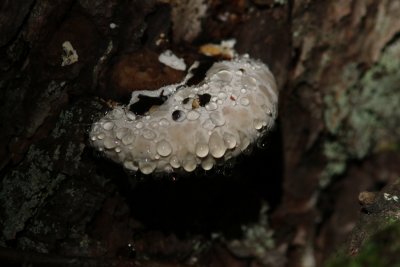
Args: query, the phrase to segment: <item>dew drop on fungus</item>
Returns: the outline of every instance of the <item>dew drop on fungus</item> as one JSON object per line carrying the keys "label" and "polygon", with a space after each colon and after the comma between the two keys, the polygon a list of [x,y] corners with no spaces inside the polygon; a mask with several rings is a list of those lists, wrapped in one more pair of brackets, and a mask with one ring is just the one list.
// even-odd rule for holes
{"label": "dew drop on fungus", "polygon": [[196,149],[195,147],[196,154],[197,156],[202,158],[207,156],[209,152],[209,149],[208,144],[202,143],[200,142],[196,144]]}
{"label": "dew drop on fungus", "polygon": [[170,155],[172,151],[172,148],[170,143],[164,139],[158,142],[157,141],[156,147],[157,153],[162,156],[165,157]]}
{"label": "dew drop on fungus", "polygon": [[225,154],[226,148],[224,142],[220,136],[217,132],[213,132],[210,137],[209,142],[209,147],[211,155],[216,158],[220,158]]}

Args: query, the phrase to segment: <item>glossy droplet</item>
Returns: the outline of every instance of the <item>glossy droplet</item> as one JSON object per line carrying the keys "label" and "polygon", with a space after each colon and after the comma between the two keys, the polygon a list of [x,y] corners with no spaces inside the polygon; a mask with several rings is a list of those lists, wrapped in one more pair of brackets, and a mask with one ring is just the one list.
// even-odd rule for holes
{"label": "glossy droplet", "polygon": [[140,129],[144,127],[144,123],[140,121],[136,124],[136,128],[139,129]]}
{"label": "glossy droplet", "polygon": [[183,111],[179,110],[175,110],[172,114],[172,119],[175,121],[180,122],[184,120],[185,120],[186,115],[185,114]]}
{"label": "glossy droplet", "polygon": [[251,87],[255,87],[257,84],[257,82],[255,78],[247,75],[244,75],[241,80],[244,85],[247,85]]}
{"label": "glossy droplet", "polygon": [[120,119],[123,115],[124,112],[123,111],[121,108],[115,108],[110,114],[113,119]]}
{"label": "glossy droplet", "polygon": [[249,138],[248,138],[244,135],[241,136],[241,140],[240,147],[241,151],[245,151],[249,146],[250,145],[250,141]]}
{"label": "glossy droplet", "polygon": [[248,91],[247,90],[243,88],[243,89],[240,90],[241,93],[244,94]]}
{"label": "glossy droplet", "polygon": [[165,157],[171,154],[172,152],[172,148],[170,143],[164,139],[158,142],[157,141],[156,147],[157,153],[162,156]]}
{"label": "glossy droplet", "polygon": [[200,113],[196,112],[198,111],[191,110],[193,111],[188,112],[187,117],[188,120],[193,120],[191,121],[198,119],[200,117]]}
{"label": "glossy droplet", "polygon": [[205,108],[207,109],[205,110],[211,111],[215,110],[219,107],[218,106],[215,102],[211,102],[207,104],[206,104]]}
{"label": "glossy droplet", "polygon": [[221,100],[225,100],[227,98],[227,94],[223,92],[221,92],[218,94],[218,98]]}
{"label": "glossy droplet", "polygon": [[121,148],[119,147],[117,147],[113,150],[117,153],[120,153],[121,152]]}
{"label": "glossy droplet", "polygon": [[156,137],[156,133],[153,131],[148,129],[144,129],[142,132],[143,137],[148,140],[152,140]]}
{"label": "glossy droplet", "polygon": [[121,140],[128,132],[129,129],[125,128],[119,128],[116,132],[116,137]]}
{"label": "glossy droplet", "polygon": [[155,169],[156,167],[156,163],[153,162],[148,160],[144,160],[139,162],[139,167],[140,171],[144,174],[148,174],[152,173]]}
{"label": "glossy droplet", "polygon": [[196,144],[195,151],[197,156],[202,158],[207,156],[209,152],[209,149],[208,144],[202,143],[201,142]]}
{"label": "glossy droplet", "polygon": [[226,70],[222,70],[218,72],[215,76],[219,79],[226,82],[230,82],[232,80],[232,76],[233,77],[231,72]]}
{"label": "glossy droplet", "polygon": [[195,157],[193,155],[189,154],[190,155],[187,155],[183,161],[183,163],[182,165],[185,171],[190,172],[194,171],[196,169],[197,163]]}
{"label": "glossy droplet", "polygon": [[202,127],[208,130],[212,130],[216,127],[215,126],[211,120],[209,119],[208,119],[203,122]]}
{"label": "glossy droplet", "polygon": [[208,157],[202,161],[201,164],[202,168],[207,171],[208,170],[212,169],[213,165],[214,165],[215,161],[212,157]]}
{"label": "glossy droplet", "polygon": [[240,100],[240,104],[244,106],[248,106],[250,102],[248,98],[246,97],[242,97]]}
{"label": "glossy droplet", "polygon": [[128,112],[127,111],[126,116],[129,122],[130,121],[134,121],[136,119],[136,115],[135,117],[134,113],[130,112]]}
{"label": "glossy droplet", "polygon": [[170,125],[169,121],[167,119],[163,118],[159,121],[159,125],[163,127],[166,127]]}
{"label": "glossy droplet", "polygon": [[103,133],[101,133],[97,135],[97,137],[100,141],[101,140],[105,138],[105,134]]}
{"label": "glossy droplet", "polygon": [[111,149],[116,147],[116,143],[113,139],[109,138],[105,138],[104,141],[104,147],[107,149]]}
{"label": "glossy droplet", "polygon": [[236,147],[236,143],[237,144],[235,136],[229,133],[224,133],[223,137],[225,145],[228,149],[234,149],[232,148]]}
{"label": "glossy droplet", "polygon": [[98,138],[94,135],[91,136],[91,141],[96,141],[97,139]]}
{"label": "glossy droplet", "polygon": [[157,128],[159,125],[160,124],[154,121],[153,120],[150,124],[151,127],[153,128]]}
{"label": "glossy droplet", "polygon": [[129,131],[121,140],[124,145],[128,145],[132,143],[134,141],[135,137],[135,135]]}
{"label": "glossy droplet", "polygon": [[171,156],[170,161],[170,165],[174,168],[178,168],[180,167],[179,158],[178,160],[177,156]]}
{"label": "glossy droplet", "polygon": [[215,126],[223,126],[225,123],[225,119],[221,112],[215,111],[217,112],[212,112],[210,115],[210,119]]}
{"label": "glossy droplet", "polygon": [[138,170],[138,166],[137,166],[131,161],[125,161],[123,164],[125,168],[129,170],[136,171]]}
{"label": "glossy droplet", "polygon": [[254,120],[253,124],[255,129],[258,130],[260,130],[263,126],[263,121],[259,119],[255,119],[257,120]]}
{"label": "glossy droplet", "polygon": [[102,128],[108,131],[113,129],[114,125],[114,123],[110,121],[106,122],[105,122],[102,127],[104,127]]}
{"label": "glossy droplet", "polygon": [[209,142],[209,149],[212,156],[216,158],[220,158],[225,154],[226,148],[223,140],[220,135],[216,132],[213,132],[210,137]]}

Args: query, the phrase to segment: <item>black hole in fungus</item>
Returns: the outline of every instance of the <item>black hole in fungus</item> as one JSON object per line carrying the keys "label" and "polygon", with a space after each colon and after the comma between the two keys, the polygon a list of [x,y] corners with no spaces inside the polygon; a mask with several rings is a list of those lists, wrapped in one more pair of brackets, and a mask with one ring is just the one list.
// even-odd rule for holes
{"label": "black hole in fungus", "polygon": [[172,114],[172,118],[174,121],[178,121],[182,115],[182,111],[180,110],[175,110]]}
{"label": "black hole in fungus", "polygon": [[163,104],[167,99],[167,97],[163,95],[163,92],[161,92],[160,96],[156,97],[152,97],[144,95],[138,95],[139,101],[131,105],[130,104],[129,110],[135,114],[138,115],[143,115],[147,112],[149,111],[152,106],[159,106]]}
{"label": "black hole in fungus", "polygon": [[182,104],[187,104],[189,102],[190,98],[185,98],[182,102]]}
{"label": "black hole in fungus", "polygon": [[203,81],[205,77],[208,70],[209,70],[216,60],[217,59],[211,58],[206,58],[206,59],[200,62],[198,67],[192,71],[193,76],[188,80],[186,84],[189,86],[196,85]]}
{"label": "black hole in fungus", "polygon": [[207,103],[209,103],[211,99],[211,95],[206,93],[207,94],[198,95],[199,99],[199,102],[200,106],[204,107]]}

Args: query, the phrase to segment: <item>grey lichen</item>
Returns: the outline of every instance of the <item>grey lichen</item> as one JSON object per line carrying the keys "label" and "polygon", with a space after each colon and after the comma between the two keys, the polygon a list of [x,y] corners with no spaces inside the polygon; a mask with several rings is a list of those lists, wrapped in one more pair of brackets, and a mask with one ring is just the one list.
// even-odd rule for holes
{"label": "grey lichen", "polygon": [[352,159],[359,160],[372,153],[385,149],[396,149],[399,143],[400,123],[400,110],[397,105],[400,101],[400,42],[398,41],[386,47],[377,63],[364,73],[360,75],[360,71],[355,64],[350,64],[345,67],[342,79],[344,83],[350,85],[347,89],[335,88],[323,98],[326,106],[325,115],[325,126],[333,138],[325,143],[324,150],[328,163],[321,181],[325,185],[332,176],[339,175],[345,171],[347,162]]}
{"label": "grey lichen", "polygon": [[253,257],[263,265],[267,265],[277,260],[278,256],[276,255],[276,251],[272,252],[275,247],[275,243],[273,235],[273,231],[269,226],[267,213],[268,209],[268,205],[265,203],[263,203],[260,212],[259,219],[257,222],[250,224],[246,224],[241,226],[242,236],[243,237],[231,240],[227,240],[220,234],[215,234],[214,237],[219,239],[226,244],[227,248],[235,255],[238,257],[243,258]]}

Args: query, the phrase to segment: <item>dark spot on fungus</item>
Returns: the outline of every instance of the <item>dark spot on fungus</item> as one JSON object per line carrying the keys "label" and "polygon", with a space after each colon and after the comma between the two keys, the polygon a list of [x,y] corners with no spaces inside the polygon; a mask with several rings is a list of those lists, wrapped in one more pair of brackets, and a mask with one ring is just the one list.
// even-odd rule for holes
{"label": "dark spot on fungus", "polygon": [[189,102],[190,98],[188,97],[189,98],[185,98],[182,102],[182,104],[187,104]]}
{"label": "dark spot on fungus", "polygon": [[151,109],[151,107],[155,106],[159,106],[163,104],[167,99],[167,97],[163,95],[163,90],[160,95],[161,96],[156,97],[152,97],[144,95],[140,95],[138,96],[139,100],[135,103],[131,105],[130,104],[129,110],[135,114],[138,115],[143,115]]}
{"label": "dark spot on fungus", "polygon": [[199,66],[193,70],[192,71],[193,76],[187,81],[186,85],[190,86],[199,84],[199,83],[203,81],[205,77],[207,72],[215,62],[217,60],[213,58],[205,58],[204,60],[200,61]]}
{"label": "dark spot on fungus", "polygon": [[182,115],[182,111],[180,110],[175,110],[172,114],[172,118],[174,121],[178,121],[181,117]]}
{"label": "dark spot on fungus", "polygon": [[199,101],[200,106],[204,107],[207,103],[209,103],[211,99],[211,95],[206,93],[204,94],[198,95]]}

